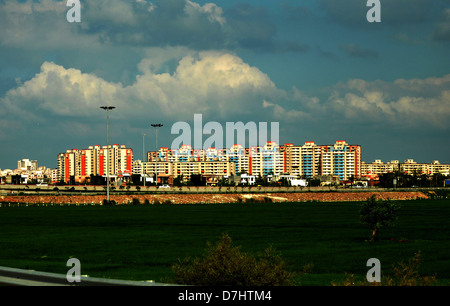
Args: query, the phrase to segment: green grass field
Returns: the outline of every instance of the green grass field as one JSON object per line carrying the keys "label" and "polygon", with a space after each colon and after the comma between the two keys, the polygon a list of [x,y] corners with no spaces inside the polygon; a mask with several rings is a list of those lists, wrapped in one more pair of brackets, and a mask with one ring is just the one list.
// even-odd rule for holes
{"label": "green grass field", "polygon": [[380,260],[382,273],[388,273],[394,263],[410,259],[416,252],[422,251],[420,273],[424,275],[435,274],[442,285],[450,285],[450,200],[418,200],[401,202],[402,210],[396,225],[381,231],[379,241],[369,242],[371,230],[359,221],[359,203],[350,203],[216,204],[190,205],[90,206],[0,207],[0,265],[66,274],[67,270],[66,263],[70,257],[77,257],[81,263],[81,272],[90,276],[123,279],[165,281],[172,276],[171,265],[186,256],[198,256],[204,253],[207,241],[215,243],[223,233],[229,233],[235,245],[241,246],[242,250],[255,254],[271,245],[279,251],[292,270],[300,270],[307,264],[312,264],[312,271],[300,279],[302,285],[328,285],[345,277],[345,273],[353,273],[363,278],[370,267],[366,267],[367,260],[374,257]]}

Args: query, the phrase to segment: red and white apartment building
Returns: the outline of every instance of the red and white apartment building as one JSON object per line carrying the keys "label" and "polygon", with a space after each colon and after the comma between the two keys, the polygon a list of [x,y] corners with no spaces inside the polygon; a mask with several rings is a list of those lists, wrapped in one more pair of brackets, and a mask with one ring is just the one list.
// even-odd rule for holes
{"label": "red and white apartment building", "polygon": [[134,165],[135,173],[153,173],[158,175],[188,178],[192,174],[217,175],[233,175],[241,173],[245,173],[249,175],[265,177],[270,176],[279,176],[287,174],[294,176],[312,177],[317,176],[334,176],[343,181],[351,177],[358,178],[361,174],[361,145],[348,145],[345,141],[338,141],[333,145],[318,145],[313,142],[307,142],[302,146],[296,146],[290,143],[281,146],[273,142],[267,142],[266,145],[247,148],[237,144],[228,149],[209,148],[205,149],[194,149],[188,145],[183,145],[179,150],[172,150],[163,146],[159,151],[147,153],[147,161],[135,161]]}
{"label": "red and white apartment building", "polygon": [[133,152],[131,148],[127,148],[123,145],[114,144],[107,146],[99,146],[101,145],[90,146],[86,149],[74,149],[68,150],[64,153],[60,153],[57,157],[57,180],[60,181],[69,182],[71,177],[78,183],[82,183],[93,175],[106,176],[108,168],[110,177],[118,177],[132,174]]}
{"label": "red and white apartment building", "polygon": [[381,174],[398,170],[410,173],[422,173],[426,174],[443,173],[449,173],[450,165],[434,161],[429,164],[417,163],[412,160],[407,160],[403,163],[392,161],[388,163],[382,163],[379,159],[372,163],[365,163],[361,161],[362,151],[361,146],[349,144],[344,140],[339,140],[331,145],[319,145],[312,141],[308,141],[301,145],[295,145],[291,143],[280,145],[274,142],[268,142],[263,146],[258,146],[246,148],[239,144],[235,144],[230,148],[219,148],[197,149],[193,148],[189,145],[183,145],[177,150],[173,150],[167,147],[162,147],[157,151],[147,152],[146,161],[134,160],[132,149],[124,146],[115,144],[109,147],[97,145],[80,150],[74,149],[58,154],[57,171],[56,180],[68,182],[72,176],[76,182],[83,182],[92,175],[106,176],[107,165],[109,165],[109,175],[116,178],[133,174],[151,176],[189,179],[193,174],[218,177],[229,176],[244,174],[257,177],[279,177],[285,175],[295,177],[312,178],[320,176],[332,177],[336,180],[342,181],[364,177],[374,179]]}

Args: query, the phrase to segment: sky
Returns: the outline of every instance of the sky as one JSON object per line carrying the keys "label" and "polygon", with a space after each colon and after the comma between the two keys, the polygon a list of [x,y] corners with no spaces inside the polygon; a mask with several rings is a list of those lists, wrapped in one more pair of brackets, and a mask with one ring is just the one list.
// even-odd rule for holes
{"label": "sky", "polygon": [[[366,162],[413,159],[418,162],[450,163],[450,0],[381,0],[381,22],[368,22],[366,13],[371,9],[365,0],[223,0],[219,1],[179,0],[80,0],[80,22],[69,22],[67,1],[45,0],[0,0],[0,169],[15,169],[20,159],[37,160],[40,166],[55,168],[57,154],[73,148],[82,149],[92,145],[106,145],[106,112],[99,107],[108,104],[117,108],[109,112],[109,142],[133,148],[135,159],[142,159],[142,150],[154,150],[156,146],[156,131],[150,124],[163,123],[158,130],[158,146],[170,146],[178,136],[171,128],[179,121],[193,126],[194,114],[201,114],[203,123],[218,122],[225,128],[226,122],[254,122],[279,123],[279,142],[302,145],[308,140],[320,145],[329,145],[341,140],[362,146],[362,160]],[[201,143],[211,136],[200,132]]]}

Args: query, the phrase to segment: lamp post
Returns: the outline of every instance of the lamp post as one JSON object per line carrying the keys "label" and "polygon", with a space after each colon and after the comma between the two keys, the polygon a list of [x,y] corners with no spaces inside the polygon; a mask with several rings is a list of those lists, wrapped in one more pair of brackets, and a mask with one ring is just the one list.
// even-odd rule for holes
{"label": "lamp post", "polygon": [[101,106],[100,108],[104,110],[106,110],[107,116],[107,161],[106,165],[107,179],[107,199],[108,205],[110,200],[109,195],[110,180],[109,175],[109,161],[110,163],[109,156],[109,111],[116,108],[113,106]]}
{"label": "lamp post", "polygon": [[156,128],[156,132],[155,130],[156,136],[156,151],[158,151],[158,128],[163,126],[163,124],[159,124],[161,123],[157,124],[151,124],[151,126]]}
{"label": "lamp post", "polygon": [[[158,128],[163,126],[163,124],[159,123],[157,124],[151,124],[151,126],[155,128],[156,140],[156,152],[158,152]],[[158,176],[157,169],[155,172],[156,172],[156,186],[158,182],[157,177],[158,179]]]}
{"label": "lamp post", "polygon": [[142,172],[144,176],[144,181],[143,185],[145,188],[146,179],[146,175],[144,169],[145,153],[145,138],[146,134],[144,132],[143,135],[143,151],[142,168]]}

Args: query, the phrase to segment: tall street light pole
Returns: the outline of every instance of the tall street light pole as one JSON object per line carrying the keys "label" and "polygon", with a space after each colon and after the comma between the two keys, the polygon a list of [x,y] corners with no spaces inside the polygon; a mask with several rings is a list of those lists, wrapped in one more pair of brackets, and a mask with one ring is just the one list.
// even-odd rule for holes
{"label": "tall street light pole", "polygon": [[[151,124],[151,126],[155,128],[156,140],[156,152],[158,152],[158,128],[163,126],[163,124],[159,123],[157,124]],[[158,179],[157,181],[158,176],[157,169],[156,172],[156,184],[158,183]]]}
{"label": "tall street light pole", "polygon": [[159,123],[157,124],[151,124],[151,126],[156,128],[156,132],[155,130],[156,136],[156,151],[158,151],[158,128],[163,126],[164,125]]}
{"label": "tall street light pole", "polygon": [[144,176],[144,182],[143,184],[145,188],[146,179],[146,175],[144,169],[145,153],[145,138],[146,134],[144,132],[143,134],[143,151],[142,168],[142,172]]}
{"label": "tall street light pole", "polygon": [[109,164],[110,160],[109,155],[109,111],[116,108],[113,106],[102,106],[99,108],[106,110],[107,116],[107,159],[106,167],[107,177],[107,199],[108,205],[110,200],[109,195],[110,180],[109,175]]}
{"label": "tall street light pole", "polygon": [[144,132],[143,134],[143,158],[142,160],[144,163],[145,159],[145,138],[146,134]]}

